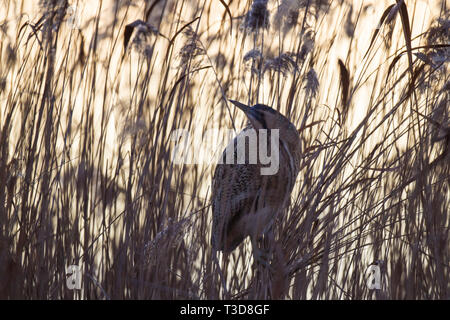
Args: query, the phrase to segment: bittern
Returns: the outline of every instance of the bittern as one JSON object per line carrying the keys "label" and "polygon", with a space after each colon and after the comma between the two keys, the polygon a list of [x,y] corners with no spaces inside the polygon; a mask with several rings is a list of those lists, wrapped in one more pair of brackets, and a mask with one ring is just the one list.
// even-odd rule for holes
{"label": "bittern", "polygon": [[[258,247],[257,242],[271,227],[277,214],[283,211],[288,204],[299,170],[301,151],[300,137],[296,128],[284,115],[266,105],[258,104],[251,107],[236,101],[229,100],[236,106],[245,113],[249,121],[248,125],[230,142],[223,152],[222,161],[217,164],[212,182],[212,204],[213,212],[212,235],[211,241],[213,249],[227,253],[232,252],[246,237],[250,235],[254,258],[261,260],[265,251]],[[236,147],[239,140],[249,135],[249,130],[259,131],[266,128],[269,136],[275,132],[279,133],[275,150],[278,154],[278,170],[273,174],[262,175],[261,170],[264,166],[259,159],[254,164],[248,161],[252,148],[245,149],[246,163],[236,163],[239,151]],[[264,145],[267,141],[260,141],[261,135],[256,135],[258,140],[258,147]],[[227,155],[231,153],[234,157],[231,162]]]}

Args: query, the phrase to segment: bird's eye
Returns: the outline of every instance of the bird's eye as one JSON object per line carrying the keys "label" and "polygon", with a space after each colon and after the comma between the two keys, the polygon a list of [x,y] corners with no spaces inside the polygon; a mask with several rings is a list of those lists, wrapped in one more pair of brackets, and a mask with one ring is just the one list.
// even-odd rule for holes
{"label": "bird's eye", "polygon": [[264,129],[268,129],[267,122],[266,122],[264,113],[260,112],[256,112],[256,120],[260,123],[262,128]]}

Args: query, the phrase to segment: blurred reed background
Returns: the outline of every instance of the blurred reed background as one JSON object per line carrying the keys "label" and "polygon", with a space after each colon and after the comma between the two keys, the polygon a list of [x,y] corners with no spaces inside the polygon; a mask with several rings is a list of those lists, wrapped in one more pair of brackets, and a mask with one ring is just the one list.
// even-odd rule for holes
{"label": "blurred reed background", "polygon": [[[216,0],[209,1],[187,0],[119,1],[5,0],[0,3],[0,297],[4,299],[161,299],[264,298],[265,286],[270,286],[276,299],[450,299],[449,202],[450,163],[449,78],[448,72],[450,28],[448,1]],[[276,221],[276,254],[272,266],[275,272],[269,282],[257,286],[252,266],[251,247],[247,241],[227,259],[219,257],[228,291],[218,277],[211,254],[210,237],[211,221],[210,186],[214,163],[178,164],[171,160],[177,142],[174,130],[182,128],[200,133],[212,128],[240,130],[246,124],[243,114],[225,102],[228,97],[248,104],[263,103],[272,106],[288,116],[301,132],[304,155],[289,209]],[[217,159],[229,137],[224,137],[198,149],[198,138],[187,142],[191,151]],[[67,288],[66,266],[81,265],[83,277],[80,291]],[[382,289],[369,290],[367,268],[376,261],[382,274]]]}

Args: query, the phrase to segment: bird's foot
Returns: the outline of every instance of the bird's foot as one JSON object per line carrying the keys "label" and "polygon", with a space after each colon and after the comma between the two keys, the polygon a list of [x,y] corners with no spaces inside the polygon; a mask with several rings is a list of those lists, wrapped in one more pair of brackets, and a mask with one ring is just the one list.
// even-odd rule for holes
{"label": "bird's foot", "polygon": [[254,246],[253,251],[253,255],[254,261],[258,267],[259,264],[268,270],[272,273],[273,273],[273,268],[270,263],[270,252],[269,250],[265,250]]}

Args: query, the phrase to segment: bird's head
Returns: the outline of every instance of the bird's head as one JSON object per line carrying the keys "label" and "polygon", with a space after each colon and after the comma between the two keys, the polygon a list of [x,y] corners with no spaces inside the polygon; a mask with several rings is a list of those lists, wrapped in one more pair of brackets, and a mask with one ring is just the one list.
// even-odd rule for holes
{"label": "bird's head", "polygon": [[297,130],[293,124],[283,115],[281,113],[270,107],[262,104],[257,104],[251,107],[237,101],[228,100],[244,112],[252,125],[256,130],[263,129],[280,129],[280,136],[288,140],[292,143],[298,143],[299,137]]}

